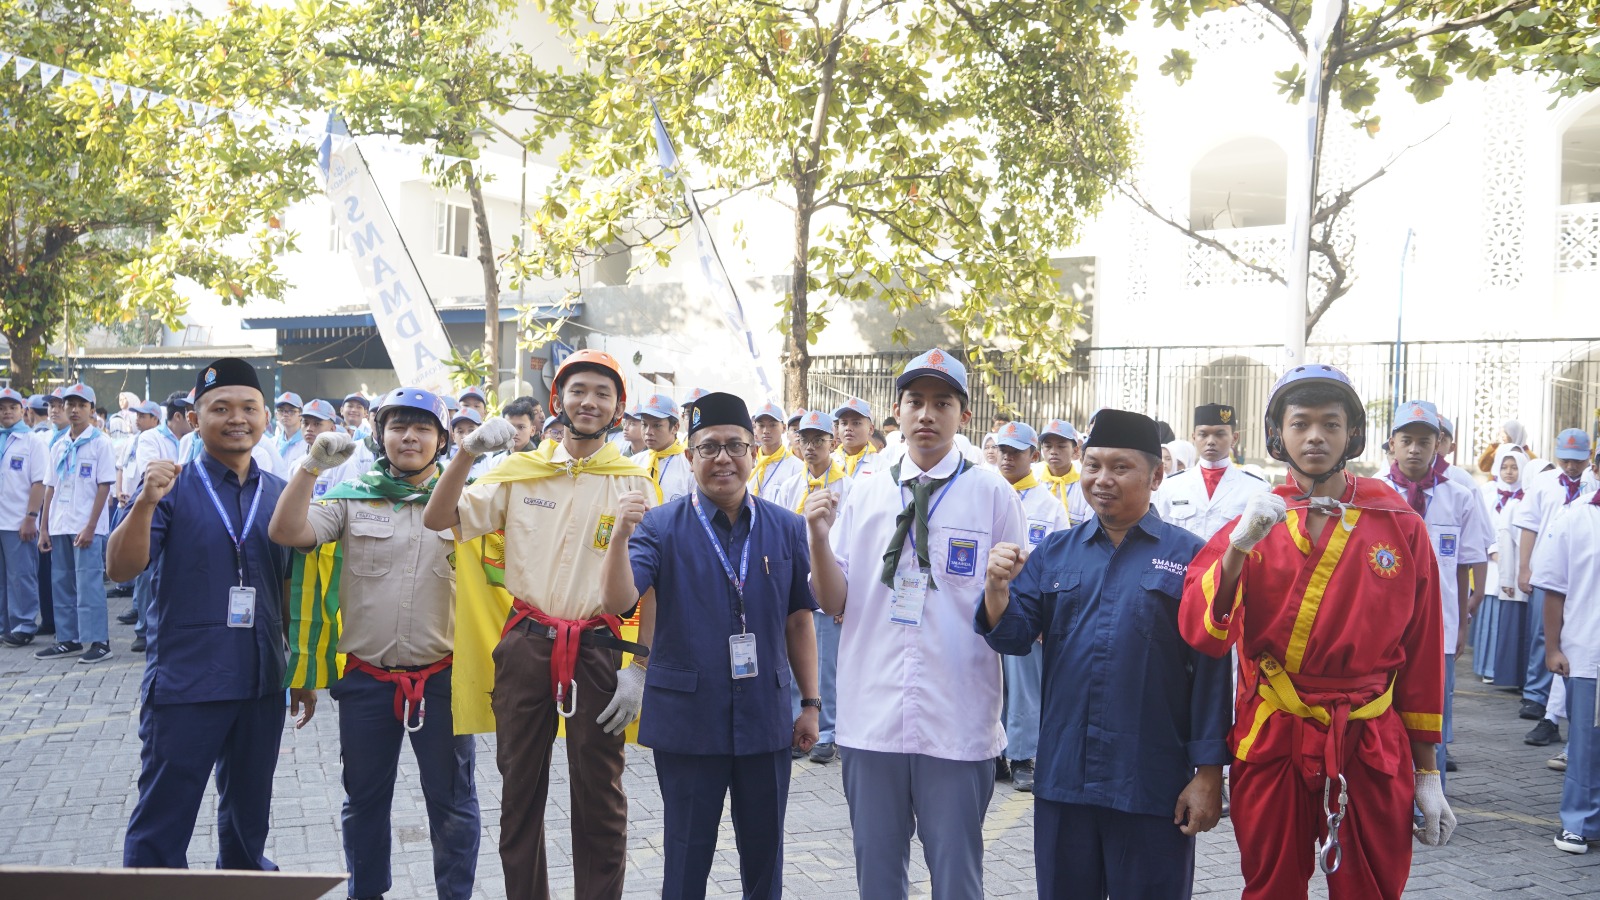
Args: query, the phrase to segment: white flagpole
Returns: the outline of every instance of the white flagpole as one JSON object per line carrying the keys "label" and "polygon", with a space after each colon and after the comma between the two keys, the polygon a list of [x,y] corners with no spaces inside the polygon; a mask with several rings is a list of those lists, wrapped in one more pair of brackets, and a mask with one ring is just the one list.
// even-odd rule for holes
{"label": "white flagpole", "polygon": [[1344,0],[1314,0],[1305,35],[1307,42],[1306,85],[1301,104],[1303,133],[1290,155],[1293,166],[1289,187],[1289,197],[1292,213],[1291,249],[1286,267],[1287,297],[1285,344],[1286,367],[1292,367],[1306,362],[1306,326],[1309,295],[1309,241],[1315,202],[1314,174],[1319,150],[1318,117],[1323,81],[1323,63],[1327,42],[1344,11]]}

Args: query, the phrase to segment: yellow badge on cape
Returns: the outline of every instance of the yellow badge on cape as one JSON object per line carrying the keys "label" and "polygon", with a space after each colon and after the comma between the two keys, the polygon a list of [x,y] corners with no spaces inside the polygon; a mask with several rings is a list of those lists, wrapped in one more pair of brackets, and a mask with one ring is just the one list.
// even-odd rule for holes
{"label": "yellow badge on cape", "polygon": [[1370,548],[1368,562],[1375,573],[1384,578],[1392,578],[1399,574],[1401,563],[1401,559],[1397,549],[1388,544],[1379,542]]}
{"label": "yellow badge on cape", "polygon": [[601,515],[597,526],[592,545],[594,549],[603,551],[608,549],[614,529],[615,515]]}

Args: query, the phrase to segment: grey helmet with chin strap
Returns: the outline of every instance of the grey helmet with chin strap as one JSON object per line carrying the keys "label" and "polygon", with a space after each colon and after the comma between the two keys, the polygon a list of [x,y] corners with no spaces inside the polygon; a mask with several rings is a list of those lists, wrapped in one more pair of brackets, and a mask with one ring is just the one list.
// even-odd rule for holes
{"label": "grey helmet with chin strap", "polygon": [[374,424],[373,437],[376,443],[376,456],[388,466],[394,474],[400,477],[411,477],[423,469],[407,472],[397,468],[387,460],[382,438],[387,418],[401,408],[415,409],[428,414],[444,439],[440,443],[437,453],[430,465],[448,451],[450,432],[450,415],[443,398],[429,391],[415,387],[400,387],[383,396],[372,415]]}
{"label": "grey helmet with chin strap", "polygon": [[[1267,452],[1270,457],[1287,465],[1290,469],[1311,481],[1312,489],[1342,470],[1348,461],[1360,457],[1366,447],[1366,422],[1365,409],[1349,377],[1337,368],[1323,364],[1308,364],[1292,368],[1281,377],[1272,389],[1264,418]],[[1329,387],[1344,397],[1349,421],[1345,447],[1338,461],[1328,472],[1314,476],[1301,469],[1288,454],[1282,436],[1282,427],[1288,396],[1294,389],[1313,385]]]}

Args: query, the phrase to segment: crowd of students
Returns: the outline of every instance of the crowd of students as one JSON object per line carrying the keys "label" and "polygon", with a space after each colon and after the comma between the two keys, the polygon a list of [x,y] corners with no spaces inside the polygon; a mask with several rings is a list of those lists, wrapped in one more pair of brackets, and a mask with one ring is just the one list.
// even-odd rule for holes
{"label": "crowd of students", "polygon": [[[911,836],[920,835],[937,897],[983,896],[983,822],[998,780],[1033,794],[1039,896],[1181,897],[1192,890],[1196,836],[1231,814],[1248,898],[1301,897],[1319,867],[1333,896],[1399,896],[1410,870],[1412,840],[1443,845],[1456,824],[1446,794],[1456,656],[1472,644],[1474,674],[1520,692],[1532,743],[1549,743],[1568,719],[1559,848],[1582,853],[1600,836],[1600,758],[1594,712],[1600,650],[1600,504],[1592,443],[1580,428],[1558,433],[1552,463],[1540,463],[1516,422],[1478,463],[1488,482],[1452,465],[1454,426],[1424,399],[1401,404],[1384,443],[1389,468],[1365,479],[1345,470],[1371,439],[1362,398],[1336,368],[1304,365],[1283,375],[1262,414],[1266,452],[1289,472],[1278,487],[1238,463],[1239,411],[1220,403],[1197,407],[1187,442],[1140,413],[1106,408],[1087,423],[997,421],[978,448],[962,437],[972,418],[966,370],[938,348],[916,357],[896,378],[893,417],[851,397],[833,409],[787,411],[714,390],[628,399],[623,366],[601,351],[576,352],[557,371],[547,405],[518,397],[496,413],[476,387],[450,398],[412,387],[333,403],[282,392],[269,405],[253,367],[217,359],[163,404],[127,402],[137,436],[120,448],[94,424],[94,391],[79,383],[36,399],[0,389],[1,643],[18,648],[53,630],[37,657],[92,663],[110,657],[104,578],[133,584],[137,645],[147,653],[140,699],[141,775],[123,858],[130,867],[182,867],[207,781],[218,784],[218,867],[264,869],[272,780],[286,716],[305,726],[323,689],[336,704],[346,797],[341,825],[353,899],[390,890],[390,813],[402,744],[411,743],[427,804],[438,897],[472,895],[481,830],[472,733],[492,730],[503,785],[498,836],[508,897],[549,897],[544,816],[558,727],[567,739],[576,896],[620,898],[627,871],[624,745],[636,720],[662,790],[664,897],[704,897],[725,802],[730,802],[746,897],[781,897],[786,800],[794,760],[842,764],[861,897],[906,897]],[[48,553],[52,615],[40,615],[39,552]]]}

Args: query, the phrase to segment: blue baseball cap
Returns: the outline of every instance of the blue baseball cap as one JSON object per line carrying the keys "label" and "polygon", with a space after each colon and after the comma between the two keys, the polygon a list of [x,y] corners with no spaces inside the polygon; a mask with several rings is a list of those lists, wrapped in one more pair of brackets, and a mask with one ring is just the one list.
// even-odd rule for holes
{"label": "blue baseball cap", "polygon": [[468,421],[475,425],[481,425],[483,420],[478,411],[470,408],[460,408],[454,415],[451,421],[452,428],[461,421]]}
{"label": "blue baseball cap", "polygon": [[[161,406],[150,399],[130,407],[135,413],[154,416],[159,418],[161,415]],[[3,399],[3,395],[0,395],[0,399]]]}
{"label": "blue baseball cap", "polygon": [[346,395],[342,400],[341,405],[354,401],[359,403],[365,408],[370,410],[371,404],[370,400],[364,395],[358,392],[354,392]]}
{"label": "blue baseball cap", "polygon": [[1455,433],[1455,429],[1451,419],[1440,414],[1439,419],[1441,430],[1444,434],[1447,434],[1453,437]]}
{"label": "blue baseball cap", "polygon": [[1050,419],[1040,434],[1041,439],[1045,436],[1056,436],[1077,444],[1082,443],[1082,436],[1069,421],[1058,419]]}
{"label": "blue baseball cap", "polygon": [[1419,424],[1437,432],[1441,430],[1436,406],[1428,401],[1415,400],[1403,402],[1396,411],[1394,422],[1391,430],[1392,434],[1407,426]]}
{"label": "blue baseball cap", "polygon": [[965,395],[968,391],[966,370],[961,363],[941,349],[934,348],[913,359],[905,368],[895,383],[896,393],[903,391],[907,385],[919,378],[929,376],[939,378]]}
{"label": "blue baseball cap", "polygon": [[833,416],[836,420],[846,413],[853,413],[869,420],[871,419],[871,408],[867,402],[858,398],[851,397],[833,411]]}
{"label": "blue baseball cap", "polygon": [[807,410],[802,408],[796,410],[788,415],[785,420],[786,425],[795,425],[806,416]]}
{"label": "blue baseball cap", "polygon": [[1587,461],[1591,455],[1591,443],[1589,435],[1581,429],[1572,428],[1561,431],[1557,436],[1554,454],[1555,458],[1565,460],[1578,460]]}
{"label": "blue baseball cap", "polygon": [[442,400],[443,398],[447,411],[454,413],[456,411],[461,408],[459,404],[455,398],[449,395],[443,395]]}
{"label": "blue baseball cap", "polygon": [[1012,421],[1008,423],[994,435],[997,444],[1019,450],[1027,450],[1036,449],[1038,445],[1038,436],[1032,427],[1024,423]]}
{"label": "blue baseball cap", "polygon": [[326,401],[318,399],[314,399],[306,403],[301,415],[331,422],[336,418],[332,405]]}
{"label": "blue baseball cap", "polygon": [[63,400],[70,397],[76,397],[84,400],[93,406],[96,402],[95,390],[80,382],[61,390]]}
{"label": "blue baseball cap", "polygon": [[702,388],[696,387],[690,390],[683,405],[691,405],[704,397],[711,392]]}
{"label": "blue baseball cap", "polygon": [[303,409],[305,404],[297,393],[291,392],[284,392],[275,400],[274,407],[287,405],[299,409]]}
{"label": "blue baseball cap", "polygon": [[641,418],[645,416],[661,419],[677,419],[679,415],[679,408],[669,395],[657,393],[650,396],[640,403],[639,412]]}
{"label": "blue baseball cap", "polygon": [[622,417],[637,420],[641,418],[640,405],[636,402],[627,406]]}
{"label": "blue baseball cap", "polygon": [[823,432],[831,436],[834,434],[834,421],[832,416],[825,412],[818,410],[806,412],[801,418],[799,424],[799,430],[803,431],[810,430]]}
{"label": "blue baseball cap", "polygon": [[541,429],[541,433],[548,430],[552,425],[557,424],[559,420],[559,416],[550,416],[545,419]]}
{"label": "blue baseball cap", "polygon": [[0,401],[10,400],[24,406],[29,402],[18,392],[9,388],[0,388]]}
{"label": "blue baseball cap", "polygon": [[473,397],[486,404],[487,400],[485,392],[480,387],[469,387],[460,392],[457,398],[458,402],[462,402],[469,397]]}
{"label": "blue baseball cap", "polygon": [[43,395],[37,394],[29,397],[27,401],[27,406],[37,412],[47,412],[49,407],[48,399]]}
{"label": "blue baseball cap", "polygon": [[751,417],[753,421],[763,417],[772,418],[775,422],[783,423],[787,420],[782,408],[771,402],[767,402],[754,411]]}

